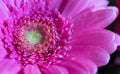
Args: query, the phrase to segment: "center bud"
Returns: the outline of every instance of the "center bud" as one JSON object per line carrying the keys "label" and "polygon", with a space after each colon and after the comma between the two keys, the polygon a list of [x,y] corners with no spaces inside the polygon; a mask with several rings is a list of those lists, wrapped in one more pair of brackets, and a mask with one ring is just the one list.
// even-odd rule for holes
{"label": "center bud", "polygon": [[26,37],[27,41],[31,42],[29,43],[33,45],[40,43],[42,39],[42,35],[39,30],[31,30],[26,32]]}

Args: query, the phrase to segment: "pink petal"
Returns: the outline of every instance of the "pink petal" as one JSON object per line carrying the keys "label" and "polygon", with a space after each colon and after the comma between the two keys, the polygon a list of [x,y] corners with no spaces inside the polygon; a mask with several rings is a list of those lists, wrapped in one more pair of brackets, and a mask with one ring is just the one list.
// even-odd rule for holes
{"label": "pink petal", "polygon": [[[51,10],[54,9],[59,9],[60,6],[64,0],[51,0],[49,6],[49,7]],[[48,1],[50,0],[46,0]]]}
{"label": "pink petal", "polygon": [[14,0],[15,7],[16,5],[19,9],[22,4],[23,0]]}
{"label": "pink petal", "polygon": [[1,23],[6,19],[9,17],[9,13],[8,9],[5,4],[4,4],[2,0],[0,0],[0,23]]}
{"label": "pink petal", "polygon": [[114,40],[117,45],[119,46],[120,44],[120,35],[116,34],[115,35],[115,40]]}
{"label": "pink petal", "polygon": [[110,54],[112,54],[117,48],[117,44],[113,41],[99,46],[97,46],[105,49],[106,49],[106,51]]}
{"label": "pink petal", "polygon": [[0,39],[3,39],[4,37],[4,33],[3,35],[2,29],[4,28],[2,24],[0,24]]}
{"label": "pink petal", "polygon": [[0,40],[0,61],[2,61],[7,54],[7,53]]}
{"label": "pink petal", "polygon": [[1,28],[3,28],[1,24],[0,25],[0,61],[2,61],[7,54],[7,53],[4,47],[3,42],[2,40],[4,36],[2,32]]}
{"label": "pink petal", "polygon": [[17,74],[20,70],[20,64],[17,64],[19,63],[12,59],[5,59],[1,62],[0,63],[0,74]]}
{"label": "pink petal", "polygon": [[[32,3],[29,5],[33,6],[30,8],[36,9],[40,9],[38,8],[43,9],[45,8],[45,1],[43,0],[26,0],[28,1],[24,1],[24,3]],[[25,7],[25,6],[24,5],[24,7]]]}
{"label": "pink petal", "polygon": [[112,53],[116,50],[117,46],[116,42],[114,42],[115,40],[115,33],[111,32],[107,30],[93,30],[95,31],[91,31],[87,32],[89,31],[81,32],[83,34],[81,34],[77,36],[77,33],[75,38],[75,35],[73,39],[72,38],[72,43],[70,44],[75,45],[80,45],[91,46],[95,46],[100,47],[104,49],[106,49],[107,52],[111,54]]}
{"label": "pink petal", "polygon": [[78,34],[80,35],[73,36],[72,41],[71,41],[73,45],[77,45],[75,44],[80,45],[91,45],[89,46],[93,45],[91,46],[95,45],[94,46],[98,45],[102,45],[110,42],[114,40],[115,38],[115,34],[113,32],[106,30],[96,30],[92,31],[87,31],[79,33]]}
{"label": "pink petal", "polygon": [[92,46],[74,46],[70,51],[70,53],[69,53],[71,56],[81,58],[82,57],[87,58],[92,61],[98,66],[102,66],[108,63],[108,62],[110,58],[109,54],[105,51],[106,50],[98,47]]}
{"label": "pink petal", "polygon": [[85,66],[90,73],[91,74],[95,74],[97,71],[97,67],[95,63],[88,59],[84,58],[79,58],[73,57],[77,59],[74,59],[80,63]]}
{"label": "pink petal", "polygon": [[73,40],[72,38],[73,42],[72,40],[72,45],[86,45],[87,47],[87,45],[91,46],[95,46],[100,47],[104,49],[106,49],[107,52],[111,54],[112,53],[115,51],[120,42],[119,40],[120,40],[119,36],[116,36],[116,34],[110,31],[106,30],[95,30],[93,31],[89,31],[81,32],[81,34],[77,35],[76,33],[75,37],[73,34]]}
{"label": "pink petal", "polygon": [[108,0],[92,0],[96,8],[97,7],[99,6],[100,7],[104,6],[107,6],[109,2]]}
{"label": "pink petal", "polygon": [[25,65],[24,72],[26,74],[41,74],[40,70],[37,66],[31,65],[27,65],[26,67]]}
{"label": "pink petal", "polygon": [[63,3],[61,5],[60,9],[59,9],[63,16],[66,17],[72,16],[85,9],[88,4],[89,6],[89,0],[73,0],[75,1],[71,0],[67,0],[69,1],[63,1]]}
{"label": "pink petal", "polygon": [[11,6],[17,7],[15,5],[15,0],[2,0],[8,7]]}
{"label": "pink petal", "polygon": [[63,67],[57,66],[58,65],[53,65],[51,66],[50,66],[49,70],[50,74],[69,74],[67,70]]}
{"label": "pink petal", "polygon": [[[24,1],[22,5],[21,9],[23,12],[23,14],[29,14],[30,8],[31,10],[32,4],[29,2],[31,1]],[[16,0],[16,2],[17,2],[17,1]]]}
{"label": "pink petal", "polygon": [[81,13],[80,13],[73,18],[73,22],[75,23],[73,30],[73,32],[79,32],[83,30],[88,30],[99,29],[104,28],[114,21],[117,16],[118,12],[118,9],[115,7],[107,7],[102,9],[101,9],[97,11],[89,13],[90,14],[85,14],[87,15],[83,17],[83,16],[78,18],[78,16],[81,16]]}
{"label": "pink petal", "polygon": [[11,0],[3,0],[5,4],[6,4],[9,9],[9,11],[13,12],[17,17],[22,15],[25,14],[23,15],[28,14],[29,14],[29,13],[31,9],[32,8],[39,9],[40,7],[43,8],[45,7],[45,2],[42,0],[15,0],[9,1]]}
{"label": "pink petal", "polygon": [[[21,1],[23,0],[3,0],[3,1],[9,10],[9,12],[17,16],[19,18],[22,14],[23,16],[23,12],[21,6],[22,8],[22,2]],[[19,3],[18,4],[18,2],[19,2]]]}
{"label": "pink petal", "polygon": [[62,59],[62,61],[56,64],[59,66],[66,68],[69,73],[70,74],[89,74],[89,73],[86,67],[83,66],[83,65],[76,61],[68,59],[64,58],[66,59]]}
{"label": "pink petal", "polygon": [[[15,2],[18,0],[3,0],[3,1],[6,5],[10,12],[13,12],[15,8],[16,10],[20,8],[21,0],[17,1],[19,2],[19,6],[18,3]],[[20,10],[19,9],[19,11],[20,11]]]}
{"label": "pink petal", "polygon": [[45,66],[46,67],[42,66],[40,69],[43,74],[50,74],[50,73],[47,67]]}

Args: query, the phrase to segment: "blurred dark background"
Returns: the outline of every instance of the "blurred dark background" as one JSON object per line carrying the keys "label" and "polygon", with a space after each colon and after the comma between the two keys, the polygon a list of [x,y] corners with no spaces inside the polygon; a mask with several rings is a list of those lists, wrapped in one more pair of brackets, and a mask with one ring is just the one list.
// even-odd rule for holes
{"label": "blurred dark background", "polygon": [[[114,52],[112,55],[111,53],[111,57],[110,61],[106,66],[100,67],[97,74],[120,74],[120,64],[116,64],[115,61],[117,57],[120,57],[120,52],[118,51]],[[106,28],[107,29],[112,30],[110,31],[115,31],[116,21],[116,19],[111,25]],[[110,1],[109,6],[116,6],[116,0],[108,0]]]}

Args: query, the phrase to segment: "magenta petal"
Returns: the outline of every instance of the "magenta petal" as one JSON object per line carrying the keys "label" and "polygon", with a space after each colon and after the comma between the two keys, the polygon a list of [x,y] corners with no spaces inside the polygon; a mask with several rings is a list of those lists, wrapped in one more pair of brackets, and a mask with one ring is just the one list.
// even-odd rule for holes
{"label": "magenta petal", "polygon": [[0,0],[0,21],[1,23],[6,19],[9,17],[9,13],[8,9],[2,0]]}
{"label": "magenta petal", "polygon": [[98,66],[102,66],[108,63],[108,62],[110,58],[109,54],[105,51],[106,50],[98,47],[92,46],[74,46],[72,49],[72,51],[71,49],[69,54],[73,56],[74,57],[82,57],[87,58],[92,61]]}
{"label": "magenta petal", "polygon": [[50,74],[69,74],[67,70],[63,67],[57,66],[58,65],[53,65],[51,66],[50,66],[49,70]]}
{"label": "magenta petal", "polygon": [[5,59],[1,62],[0,63],[0,74],[17,74],[20,70],[21,69],[19,64],[14,60],[10,59]]}
{"label": "magenta petal", "polygon": [[3,35],[2,31],[1,30],[0,28],[0,61],[2,61],[7,54],[6,49],[5,49],[2,41]]}
{"label": "magenta petal", "polygon": [[[6,5],[10,12],[14,12],[13,11],[16,7],[18,10],[18,6],[16,2],[18,0],[3,0],[3,1]],[[19,0],[19,3],[21,3],[21,0]]]}
{"label": "magenta petal", "polygon": [[115,34],[114,33],[107,30],[96,30],[92,31],[89,31],[81,32],[81,34],[77,35],[75,36],[77,37],[73,36],[72,43],[73,45],[77,45],[75,44],[80,45],[93,45],[91,46],[95,45],[93,46],[98,45],[96,46],[101,45],[102,45],[112,41],[115,39]]}
{"label": "magenta petal", "polygon": [[[75,34],[77,35],[73,35],[72,44],[73,45],[86,45],[87,47],[87,45],[91,46],[95,46],[100,47],[104,49],[106,49],[107,52],[111,54],[112,53],[116,50],[117,46],[116,42],[120,42],[118,40],[119,40],[119,36],[118,37],[118,38],[115,37],[115,33],[111,32],[107,30],[95,30],[93,31],[89,31],[81,32],[81,34],[77,33],[80,35]],[[116,39],[117,39],[118,39],[117,41]]]}
{"label": "magenta petal", "polygon": [[95,7],[97,7],[100,6],[98,7],[107,6],[109,2],[108,0],[107,0],[93,0]]}
{"label": "magenta petal", "polygon": [[[22,8],[23,3],[21,1],[23,0],[3,0],[3,1],[7,7],[10,13],[12,13],[12,15],[16,15],[17,17],[18,18],[23,15],[23,12],[21,6]],[[18,2],[19,2],[19,3],[18,4]],[[27,11],[26,10],[26,12],[27,12]]]}
{"label": "magenta petal", "polygon": [[23,0],[16,0],[14,1],[15,7],[16,5],[19,9],[21,7]]}
{"label": "magenta petal", "polygon": [[66,59],[61,59],[63,60],[56,65],[66,68],[69,73],[70,74],[89,74],[88,69],[87,71],[87,67],[86,69],[83,65],[76,61],[68,59],[64,58]]}
{"label": "magenta petal", "polygon": [[[116,38],[115,33],[111,32],[107,30],[93,30],[95,31],[91,31],[87,32],[89,31],[81,32],[83,34],[81,34],[77,36],[77,33],[75,38],[75,36],[74,36],[72,41],[72,45],[86,45],[87,47],[87,45],[91,46],[95,46],[100,47],[104,49],[106,49],[107,52],[111,54],[112,53],[116,50],[117,46],[116,42],[117,43],[119,43],[119,38],[119,35],[118,38]],[[117,39],[118,39],[117,41],[116,39]]]}
{"label": "magenta petal", "polygon": [[99,46],[97,47],[101,47],[105,49],[106,49],[106,51],[110,54],[114,52],[117,48],[117,44],[113,41]]}
{"label": "magenta petal", "polygon": [[50,73],[47,67],[45,66],[44,68],[43,66],[40,68],[41,72],[41,73],[46,74],[50,74]]}
{"label": "magenta petal", "polygon": [[4,28],[2,24],[0,24],[0,40],[4,38],[4,35],[2,29]]}
{"label": "magenta petal", "polygon": [[88,4],[89,0],[73,0],[75,1],[71,0],[67,0],[69,1],[63,1],[63,5],[62,3],[61,6],[60,11],[63,16],[66,17],[72,16],[76,14],[84,9],[86,9],[84,8],[88,5],[90,4]]}
{"label": "magenta petal", "polygon": [[[95,63],[88,59],[84,58],[84,60],[81,56],[81,58],[77,58],[76,61],[77,61],[86,67],[87,69],[90,73],[91,74],[95,74],[97,71],[97,67]],[[75,56],[74,58],[76,58]]]}
{"label": "magenta petal", "polygon": [[0,61],[2,61],[7,54],[7,53],[4,47],[3,48],[0,41]]}
{"label": "magenta petal", "polygon": [[81,15],[81,13],[80,13],[73,18],[75,25],[74,24],[74,28],[73,31],[74,29],[73,33],[74,31],[77,32],[84,30],[88,30],[89,28],[89,30],[98,29],[104,28],[114,21],[117,16],[118,12],[118,9],[115,7],[107,7],[102,9],[101,9],[97,11],[89,13],[89,14],[84,17],[80,17],[76,19],[76,17]]}
{"label": "magenta petal", "polygon": [[115,40],[114,40],[117,45],[119,46],[120,44],[120,35],[116,34],[115,35]]}
{"label": "magenta petal", "polygon": [[[49,7],[52,11],[52,9],[57,9],[57,11],[64,0],[51,0],[49,6]],[[49,1],[50,0],[48,0],[48,1]]]}
{"label": "magenta petal", "polygon": [[9,7],[10,6],[14,6],[15,8],[15,0],[3,0],[4,3]]}
{"label": "magenta petal", "polygon": [[31,65],[27,65],[26,67],[25,65],[24,72],[26,74],[41,74],[40,70],[37,66]]}

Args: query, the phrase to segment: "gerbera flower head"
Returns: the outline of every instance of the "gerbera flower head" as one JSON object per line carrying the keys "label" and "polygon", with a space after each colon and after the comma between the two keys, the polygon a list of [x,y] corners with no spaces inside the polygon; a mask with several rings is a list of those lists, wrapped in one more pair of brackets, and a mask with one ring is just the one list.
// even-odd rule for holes
{"label": "gerbera flower head", "polygon": [[118,12],[117,8],[113,7],[107,7],[108,1],[104,0],[99,0],[102,2],[96,1],[84,0],[64,0],[66,1],[60,0],[18,0],[1,0],[0,3],[1,3],[0,8],[1,11],[0,16],[1,16],[0,21],[1,25],[0,26],[0,32],[1,36],[0,37],[1,41],[0,48],[1,46],[0,54],[1,52],[0,59],[0,73],[3,74],[95,74],[97,70],[97,67],[102,66],[108,63],[109,59],[109,54],[113,53],[118,45],[120,45],[120,43],[118,39],[120,39],[118,35],[114,33],[104,29],[107,25],[111,23],[116,17]]}
{"label": "gerbera flower head", "polygon": [[[15,49],[17,49],[17,53],[21,54],[21,60],[25,59],[28,60],[28,61],[26,61],[27,63],[33,61],[34,61],[34,63],[40,62],[40,58],[42,62],[44,60],[52,62],[51,61],[53,60],[49,58],[52,57],[57,57],[57,53],[62,49],[69,47],[68,43],[69,43],[70,36],[71,32],[71,27],[72,25],[57,12],[55,11],[51,11],[48,9],[44,10],[38,9],[38,11],[34,9],[31,10],[33,11],[30,11],[29,15],[26,15],[18,19],[17,20],[14,25],[14,39],[13,44],[15,45]],[[28,56],[31,57],[31,60],[29,57],[29,61],[28,58]],[[24,52],[24,57],[26,58],[23,58],[23,54]],[[33,60],[32,59],[33,57],[35,59]],[[17,42],[17,46],[16,44]]]}

